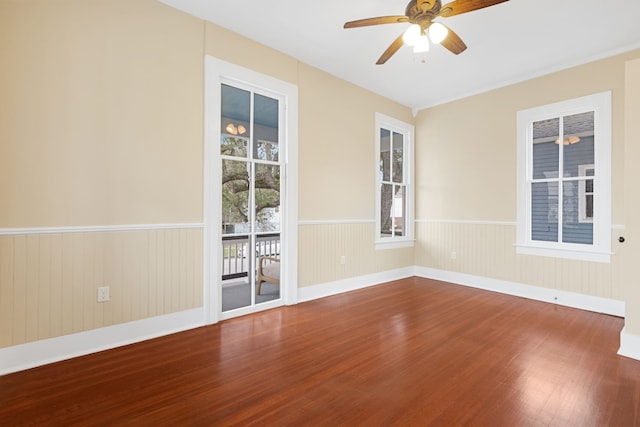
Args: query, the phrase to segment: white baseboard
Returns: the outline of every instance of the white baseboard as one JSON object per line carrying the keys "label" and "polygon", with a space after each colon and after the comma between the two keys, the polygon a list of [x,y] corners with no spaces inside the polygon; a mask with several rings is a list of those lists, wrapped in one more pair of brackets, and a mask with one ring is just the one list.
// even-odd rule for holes
{"label": "white baseboard", "polygon": [[623,301],[616,300],[571,292],[522,284],[460,273],[416,266],[415,271],[417,276],[501,293],[546,302],[616,316],[625,317],[625,305]]}
{"label": "white baseboard", "polygon": [[203,326],[205,317],[203,307],[170,314],[112,326],[19,345],[0,349],[0,375],[11,373],[67,359],[101,351],[185,330]]}
{"label": "white baseboard", "polygon": [[411,277],[415,275],[414,266],[404,268],[361,276],[299,288],[298,291],[298,302],[308,301],[334,295],[359,289],[376,285],[395,280]]}
{"label": "white baseboard", "polygon": [[620,334],[620,347],[618,351],[619,355],[635,359],[640,360],[640,336],[627,333],[624,327]]}
{"label": "white baseboard", "polygon": [[[0,375],[6,374],[129,344],[206,325],[204,307],[180,312],[34,342],[0,349]],[[306,287],[298,288],[298,302],[308,301],[414,276],[422,277],[561,305],[623,317],[625,310],[624,302],[615,300],[498,280],[441,270],[412,266],[404,268],[345,279]],[[640,360],[640,336],[628,334],[623,330],[621,334],[621,345],[618,354]]]}
{"label": "white baseboard", "polygon": [[[198,327],[205,325],[205,308],[194,309],[146,319],[33,342],[0,349],[0,375],[2,375],[97,352]],[[406,268],[357,277],[298,289],[298,302],[306,301],[358,289],[408,277],[415,276],[413,267]]]}

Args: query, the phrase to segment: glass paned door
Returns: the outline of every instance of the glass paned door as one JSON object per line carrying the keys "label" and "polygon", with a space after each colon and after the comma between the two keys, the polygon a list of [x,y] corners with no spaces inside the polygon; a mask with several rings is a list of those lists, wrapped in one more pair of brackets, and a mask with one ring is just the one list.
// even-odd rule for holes
{"label": "glass paned door", "polygon": [[281,299],[280,278],[282,269],[280,256],[281,226],[281,194],[282,190],[280,154],[280,130],[281,100],[246,88],[221,84],[220,153],[222,176],[221,206],[222,210],[222,266],[221,289],[223,313]]}

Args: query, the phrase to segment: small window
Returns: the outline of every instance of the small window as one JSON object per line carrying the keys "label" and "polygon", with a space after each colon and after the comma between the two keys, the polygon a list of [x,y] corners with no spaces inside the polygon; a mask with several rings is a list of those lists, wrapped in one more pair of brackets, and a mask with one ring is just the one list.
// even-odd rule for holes
{"label": "small window", "polygon": [[380,114],[376,114],[376,232],[376,248],[400,247],[413,245],[413,134],[414,130],[413,126]]}
{"label": "small window", "polygon": [[606,262],[610,259],[611,217],[611,100],[608,92],[518,112],[518,201],[517,246],[518,253]]}
{"label": "small window", "polygon": [[[593,179],[585,179],[580,181],[579,194],[579,222],[584,223],[593,223],[593,204],[594,198],[593,183]],[[595,173],[595,169],[593,164],[588,165],[579,165],[580,176],[593,177]]]}

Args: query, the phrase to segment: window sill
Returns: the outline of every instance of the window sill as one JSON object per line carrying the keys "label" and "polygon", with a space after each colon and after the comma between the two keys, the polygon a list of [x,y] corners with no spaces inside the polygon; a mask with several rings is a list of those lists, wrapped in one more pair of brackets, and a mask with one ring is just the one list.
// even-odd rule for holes
{"label": "window sill", "polygon": [[589,250],[581,250],[565,248],[557,248],[541,247],[522,244],[515,244],[517,254],[526,255],[543,256],[555,258],[559,258],[591,262],[610,263],[612,252],[600,251],[595,249]]}
{"label": "window sill", "polygon": [[394,249],[412,247],[414,246],[414,239],[407,239],[405,240],[395,240],[391,241],[379,240],[375,241],[375,249],[378,250]]}

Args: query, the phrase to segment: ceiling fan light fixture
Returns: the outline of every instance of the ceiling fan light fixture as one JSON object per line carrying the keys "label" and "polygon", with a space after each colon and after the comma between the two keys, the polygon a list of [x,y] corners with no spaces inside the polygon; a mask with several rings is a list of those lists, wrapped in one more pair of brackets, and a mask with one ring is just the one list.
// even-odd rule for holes
{"label": "ceiling fan light fixture", "polygon": [[226,127],[225,129],[228,133],[233,135],[237,135],[238,132],[237,129],[233,123],[229,123]]}
{"label": "ceiling fan light fixture", "polygon": [[226,125],[225,129],[228,133],[232,135],[236,135],[240,134],[241,135],[245,134],[247,130],[246,129],[244,125],[240,124],[236,126],[234,123],[231,122]]}
{"label": "ceiling fan light fixture", "polygon": [[429,37],[434,44],[439,44],[448,36],[448,31],[447,27],[442,24],[438,22],[435,22],[430,25],[428,32],[429,32]]}
{"label": "ceiling fan light fixture", "polygon": [[417,42],[413,47],[413,52],[416,53],[428,52],[429,50],[429,38],[425,35],[421,35],[423,36],[420,36]]}
{"label": "ceiling fan light fixture", "polygon": [[[573,135],[563,139],[563,145],[572,145],[580,141],[581,140],[580,137]],[[560,140],[559,138],[555,140],[555,144],[560,144]]]}
{"label": "ceiling fan light fixture", "polygon": [[410,46],[415,46],[418,42],[418,41],[422,34],[422,30],[420,26],[416,24],[412,24],[403,34],[402,39],[404,43]]}
{"label": "ceiling fan light fixture", "polygon": [[[399,35],[393,41],[376,61],[376,65],[384,64],[405,45],[415,47],[420,37],[426,35],[430,38],[432,43],[439,44],[452,53],[458,56],[468,48],[461,38],[450,28],[433,20],[455,16],[485,8],[509,1],[507,0],[409,0],[403,15],[393,15],[368,18],[345,22],[343,28],[355,28],[373,26],[385,24],[412,24]],[[423,41],[416,51],[425,50]],[[446,2],[443,8],[442,2]]]}

